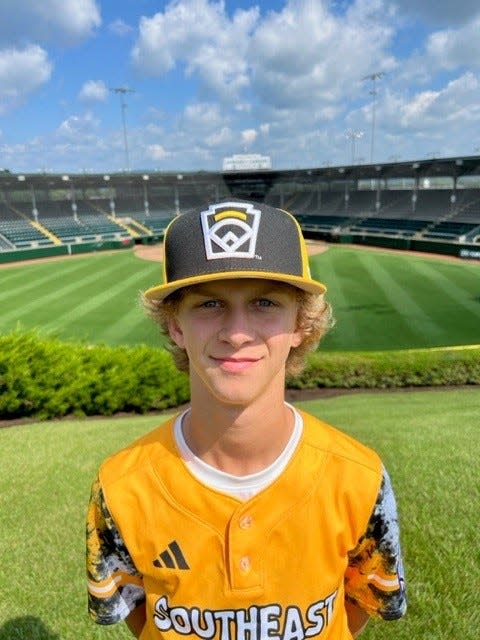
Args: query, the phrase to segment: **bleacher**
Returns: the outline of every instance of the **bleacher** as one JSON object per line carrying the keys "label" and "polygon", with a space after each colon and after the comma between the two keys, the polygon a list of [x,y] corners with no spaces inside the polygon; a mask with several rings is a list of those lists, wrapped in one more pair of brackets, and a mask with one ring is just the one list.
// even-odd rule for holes
{"label": "bleacher", "polygon": [[39,218],[39,221],[50,231],[64,243],[71,243],[86,242],[94,240],[106,240],[127,238],[131,237],[127,230],[122,227],[111,220],[105,214],[91,215],[87,215],[79,215],[75,218],[71,216],[57,217]]}
{"label": "bleacher", "polygon": [[25,248],[43,246],[53,246],[53,241],[37,229],[27,220],[21,219],[1,220],[0,231],[1,234],[7,242],[4,250],[15,248]]}
{"label": "bleacher", "polygon": [[[28,180],[7,176],[0,191],[0,252],[39,247],[42,254],[54,246],[116,241],[152,242],[161,239],[173,216],[210,203],[215,199],[248,198],[290,210],[310,237],[366,243],[400,247],[428,245],[436,241],[440,251],[450,252],[450,244],[480,243],[480,159],[465,172],[465,164],[449,162],[448,172],[440,173],[425,163],[425,173],[421,173],[422,164],[388,167],[320,168],[316,170],[286,172],[278,177],[273,173],[242,177],[209,176],[203,172],[197,176],[173,175],[83,176],[66,179],[62,176],[33,176]],[[80,252],[82,247],[71,247],[68,251]]]}
{"label": "bleacher", "polygon": [[153,211],[147,215],[145,212],[136,214],[132,216],[133,220],[138,222],[146,229],[150,231],[152,235],[162,235],[162,236],[168,224],[172,218],[172,216],[160,211]]}
{"label": "bleacher", "polygon": [[5,238],[0,232],[0,251],[5,251],[14,249],[15,247],[13,243],[7,240],[6,236]]}
{"label": "bleacher", "polygon": [[362,217],[374,214],[376,211],[376,202],[377,196],[375,191],[352,191],[348,193],[348,198],[346,201],[346,209],[350,217]]}
{"label": "bleacher", "polygon": [[119,198],[116,198],[114,203],[115,205],[115,212],[116,216],[121,217],[131,216],[144,213],[145,209],[143,200],[139,197],[123,197]]}
{"label": "bleacher", "polygon": [[451,219],[460,222],[475,222],[480,225],[480,189],[465,189],[463,190],[458,190],[456,194],[456,201],[454,207],[454,215]]}
{"label": "bleacher", "polygon": [[434,225],[428,230],[423,233],[424,238],[438,239],[459,241],[463,237],[467,236],[469,234],[475,229],[480,227],[480,224],[455,222],[450,220],[451,221],[443,221]]}
{"label": "bleacher", "polygon": [[380,192],[378,215],[383,218],[402,219],[406,217],[415,217],[415,211],[413,207],[412,192],[408,190],[385,190]]}
{"label": "bleacher", "polygon": [[428,222],[423,220],[394,218],[380,218],[376,217],[362,220],[357,223],[351,224],[348,229],[352,232],[369,232],[408,237],[412,237],[420,232],[428,226]]}
{"label": "bleacher", "polygon": [[[70,200],[42,200],[36,203],[37,207],[38,215],[43,218],[61,218],[68,217],[73,215],[72,204]],[[19,205],[21,208],[24,215],[31,217],[31,206],[23,205]]]}
{"label": "bleacher", "polygon": [[78,218],[80,225],[90,234],[96,236],[102,236],[102,239],[119,239],[131,236],[128,231],[106,215],[104,214],[90,215],[80,214]]}
{"label": "bleacher", "polygon": [[346,233],[376,235],[409,238],[422,238],[443,241],[461,241],[480,242],[480,190],[470,189],[461,192],[456,199],[450,189],[418,190],[414,198],[412,190],[385,190],[380,192],[378,202],[376,191],[350,191],[347,198],[342,194],[331,192],[317,194],[307,192],[291,199],[292,211],[296,216],[304,231],[321,232],[341,231]]}
{"label": "bleacher", "polygon": [[314,215],[304,214],[295,216],[299,222],[302,228],[306,231],[332,231],[333,229],[345,227],[350,219],[348,216],[320,215]]}

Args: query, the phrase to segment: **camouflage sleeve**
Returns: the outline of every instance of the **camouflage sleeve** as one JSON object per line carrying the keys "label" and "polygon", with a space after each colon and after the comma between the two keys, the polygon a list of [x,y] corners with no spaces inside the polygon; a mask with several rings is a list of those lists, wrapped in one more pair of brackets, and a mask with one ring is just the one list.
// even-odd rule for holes
{"label": "camouflage sleeve", "polygon": [[349,555],[349,563],[345,576],[345,585],[346,597],[367,612],[370,616],[387,620],[397,619],[404,615],[407,607],[396,503],[388,472],[384,469],[379,493],[365,533],[360,539],[356,547]]}
{"label": "camouflage sleeve", "polygon": [[98,477],[93,484],[88,511],[86,532],[87,538],[87,567],[88,607],[89,613],[93,620],[100,624],[112,624],[123,620],[139,605],[145,600],[142,576],[137,570],[125,544],[108,510]]}

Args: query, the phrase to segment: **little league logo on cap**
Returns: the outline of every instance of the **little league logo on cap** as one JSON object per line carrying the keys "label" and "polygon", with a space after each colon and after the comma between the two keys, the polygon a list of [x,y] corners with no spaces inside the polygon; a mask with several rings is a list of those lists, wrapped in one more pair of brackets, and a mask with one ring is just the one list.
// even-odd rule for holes
{"label": "little league logo on cap", "polygon": [[144,295],[149,299],[162,299],[181,288],[210,281],[244,278],[257,278],[284,282],[314,294],[325,293],[326,286],[311,278],[307,250],[298,222],[290,213],[265,204],[241,201],[227,201],[210,205],[207,209],[193,210],[175,217],[166,229],[164,242],[163,283],[147,290]]}
{"label": "little league logo on cap", "polygon": [[253,258],[255,255],[257,236],[260,222],[261,212],[251,204],[242,206],[237,203],[234,209],[225,209],[225,205],[211,205],[207,211],[201,211],[202,226],[207,260],[222,258]]}

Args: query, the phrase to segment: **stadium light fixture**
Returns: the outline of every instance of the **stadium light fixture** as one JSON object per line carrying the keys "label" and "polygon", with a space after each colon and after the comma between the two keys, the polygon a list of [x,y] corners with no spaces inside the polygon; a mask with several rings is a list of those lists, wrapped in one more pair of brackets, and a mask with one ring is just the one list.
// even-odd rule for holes
{"label": "stadium light fixture", "polygon": [[351,165],[355,164],[355,141],[360,138],[364,135],[364,131],[354,130],[350,130],[352,129],[345,131],[346,138],[350,140],[351,142]]}
{"label": "stadium light fixture", "polygon": [[126,122],[125,113],[126,109],[125,96],[128,93],[134,93],[135,91],[127,87],[120,87],[112,88],[109,90],[120,95],[121,113],[123,130],[124,142],[125,155],[126,165],[126,171],[130,173],[130,165],[128,143]]}
{"label": "stadium light fixture", "polygon": [[367,75],[362,78],[362,82],[368,80],[372,82],[372,88],[369,93],[373,96],[372,107],[372,117],[371,140],[370,163],[373,163],[374,159],[375,136],[376,116],[376,109],[377,95],[376,82],[385,76],[385,73],[381,71],[377,71]]}

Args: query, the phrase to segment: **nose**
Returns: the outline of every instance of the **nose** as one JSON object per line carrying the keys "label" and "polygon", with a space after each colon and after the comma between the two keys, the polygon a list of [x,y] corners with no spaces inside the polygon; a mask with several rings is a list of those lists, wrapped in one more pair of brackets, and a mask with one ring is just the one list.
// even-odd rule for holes
{"label": "nose", "polygon": [[245,309],[235,308],[231,308],[224,316],[224,321],[219,333],[219,340],[226,342],[237,348],[245,344],[254,340],[255,336],[255,331],[248,313]]}

